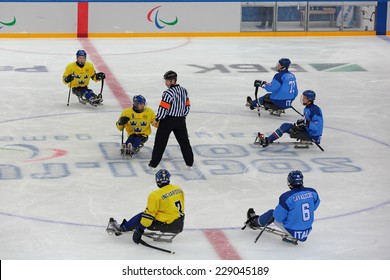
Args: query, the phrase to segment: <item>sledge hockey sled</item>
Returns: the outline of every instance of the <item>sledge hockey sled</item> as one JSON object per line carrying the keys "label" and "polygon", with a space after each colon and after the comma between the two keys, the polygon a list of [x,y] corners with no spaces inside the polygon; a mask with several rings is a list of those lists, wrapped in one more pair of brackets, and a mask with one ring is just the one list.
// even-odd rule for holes
{"label": "sledge hockey sled", "polygon": [[126,144],[122,144],[122,146],[120,150],[120,152],[124,159],[130,158],[137,154],[142,148],[144,145],[144,143],[142,143],[135,149],[133,149],[131,143],[129,143],[126,147]]}
{"label": "sledge hockey sled", "polygon": [[120,153],[123,157],[125,159],[130,158],[137,154],[144,146],[144,144],[148,141],[148,137],[143,137],[138,147],[134,149],[131,143],[127,144],[127,147],[126,144],[124,142],[124,130],[122,130],[122,143],[120,151]]}
{"label": "sledge hockey sled", "polygon": [[[262,105],[261,105],[257,107],[258,111],[258,115],[260,116],[261,115],[260,112],[261,109],[269,112],[270,115],[279,116],[280,118],[281,114],[285,113],[285,109],[277,108],[278,107],[273,107],[267,108]],[[252,111],[255,108],[247,98],[247,102],[245,106],[250,108]]]}
{"label": "sledge hockey sled", "polygon": [[[296,139],[296,141],[286,142],[273,142],[268,144],[271,145],[294,145],[294,148],[297,149],[308,149],[314,143],[311,141],[299,139]],[[258,133],[258,137],[257,135],[254,142],[255,145],[262,146],[262,142],[261,140],[260,133]]]}
{"label": "sledge hockey sled", "polygon": [[272,227],[266,226],[265,228],[263,227],[257,227],[253,229],[258,230],[263,230],[263,228],[265,232],[271,233],[275,235],[280,236],[284,242],[293,244],[294,245],[298,245],[298,240],[289,234],[278,229]]}
{"label": "sledge hockey sled", "polygon": [[280,117],[282,113],[285,113],[285,109],[279,107],[274,105],[270,100],[265,99],[264,101],[264,105],[263,106],[261,105],[260,107],[265,110],[267,111],[268,110],[271,116],[272,115],[278,116]]}
{"label": "sledge hockey sled", "polygon": [[[154,241],[159,242],[172,243],[173,239],[180,233],[176,232],[171,232],[153,231],[146,229],[142,236],[144,236],[153,240]],[[106,231],[109,235],[113,235],[114,233],[117,237],[123,234],[128,234],[134,232],[132,231],[122,232],[117,230],[112,224],[114,218],[110,218],[110,219],[107,226]]]}
{"label": "sledge hockey sled", "polygon": [[76,95],[78,98],[79,103],[83,104],[84,105],[89,104],[94,107],[100,106],[103,105],[103,99],[98,97],[93,101],[91,102],[86,99],[82,96],[76,94]]}
{"label": "sledge hockey sled", "polygon": [[[283,109],[268,109],[268,110],[271,116],[272,115],[279,116],[280,118],[281,114],[285,113],[285,110]],[[267,110],[266,108],[265,110]]]}

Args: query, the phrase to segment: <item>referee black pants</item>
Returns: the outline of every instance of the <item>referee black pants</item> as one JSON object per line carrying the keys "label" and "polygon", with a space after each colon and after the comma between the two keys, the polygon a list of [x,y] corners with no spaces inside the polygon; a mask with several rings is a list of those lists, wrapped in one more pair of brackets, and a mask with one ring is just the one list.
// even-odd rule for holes
{"label": "referee black pants", "polygon": [[173,132],[177,141],[180,146],[181,151],[185,162],[187,166],[192,166],[194,161],[194,157],[191,145],[189,139],[186,124],[186,117],[167,117],[161,120],[160,120],[156,135],[151,160],[149,166],[154,168],[158,166],[161,160],[169,139],[170,133]]}

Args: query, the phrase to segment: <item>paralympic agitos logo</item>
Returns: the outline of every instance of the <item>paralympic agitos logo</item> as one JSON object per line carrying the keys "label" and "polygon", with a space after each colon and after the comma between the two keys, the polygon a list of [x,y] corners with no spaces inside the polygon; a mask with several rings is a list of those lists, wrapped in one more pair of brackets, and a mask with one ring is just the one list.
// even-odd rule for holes
{"label": "paralympic agitos logo", "polygon": [[169,26],[173,26],[177,24],[178,23],[178,19],[177,15],[173,21],[169,21],[163,20],[159,18],[159,8],[162,6],[156,6],[148,12],[147,16],[147,20],[150,22],[154,22],[155,26],[159,29],[163,29],[164,28],[168,25]]}
{"label": "paralympic agitos logo", "polygon": [[12,21],[8,22],[6,22],[0,21],[0,29],[4,27],[5,26],[11,26],[15,25],[16,21],[16,20],[15,16]]}

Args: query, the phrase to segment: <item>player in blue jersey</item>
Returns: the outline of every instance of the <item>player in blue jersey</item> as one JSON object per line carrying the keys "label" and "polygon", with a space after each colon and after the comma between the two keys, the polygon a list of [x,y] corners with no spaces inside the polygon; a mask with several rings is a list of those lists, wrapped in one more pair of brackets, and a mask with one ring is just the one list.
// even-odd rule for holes
{"label": "player in blue jersey", "polygon": [[269,210],[258,217],[252,207],[247,211],[248,225],[253,229],[257,229],[269,225],[273,223],[294,238],[300,241],[306,241],[307,238],[312,229],[312,225],[314,221],[314,213],[317,209],[320,203],[320,199],[318,193],[314,188],[304,187],[303,182],[303,174],[297,170],[296,171],[292,171],[288,174],[287,181],[290,190],[282,194],[279,198],[279,202],[275,209]]}
{"label": "player in blue jersey", "polygon": [[276,68],[278,73],[274,75],[273,80],[269,83],[259,80],[255,80],[255,87],[261,87],[267,91],[268,93],[261,97],[257,100],[253,100],[249,95],[247,98],[247,106],[252,110],[257,106],[257,102],[267,110],[270,109],[283,109],[290,108],[298,93],[297,83],[296,78],[294,74],[288,71],[288,69],[291,63],[290,59],[286,58],[282,58],[277,62]]}
{"label": "player in blue jersey", "polygon": [[258,133],[260,143],[263,147],[267,147],[271,143],[278,139],[285,133],[289,133],[291,138],[308,141],[313,141],[318,144],[320,144],[323,130],[323,117],[321,109],[317,105],[313,104],[316,97],[316,93],[311,90],[307,90],[302,93],[301,100],[302,104],[305,106],[303,116],[304,118],[299,120],[295,123],[284,123],[270,135],[268,137],[264,137],[264,134]]}

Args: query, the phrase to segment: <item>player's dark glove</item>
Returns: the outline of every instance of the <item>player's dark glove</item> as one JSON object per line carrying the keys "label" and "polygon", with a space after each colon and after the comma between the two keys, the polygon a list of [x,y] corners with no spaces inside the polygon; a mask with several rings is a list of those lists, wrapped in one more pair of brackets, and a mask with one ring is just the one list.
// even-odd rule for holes
{"label": "player's dark glove", "polygon": [[120,117],[118,121],[118,125],[123,125],[128,124],[126,123],[130,120],[127,116],[123,116],[121,117]]}
{"label": "player's dark glove", "polygon": [[254,83],[254,87],[261,87],[268,82],[260,80],[255,80]]}
{"label": "player's dark glove", "polygon": [[103,72],[100,72],[96,74],[96,78],[97,80],[101,80],[105,79],[106,76],[105,75]]}
{"label": "player's dark glove", "polygon": [[64,82],[65,80],[65,83],[69,83],[74,80],[74,76],[75,77],[73,74],[69,74],[66,78],[65,76]]}
{"label": "player's dark glove", "polygon": [[142,236],[144,232],[144,230],[141,225],[139,225],[134,229],[133,236],[133,241],[137,244],[139,244]]}
{"label": "player's dark glove", "polygon": [[306,126],[306,127],[309,126],[310,122],[308,119],[299,119],[301,120],[297,120],[296,125],[297,126],[299,127]]}

